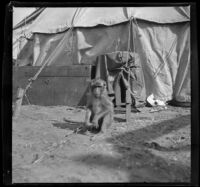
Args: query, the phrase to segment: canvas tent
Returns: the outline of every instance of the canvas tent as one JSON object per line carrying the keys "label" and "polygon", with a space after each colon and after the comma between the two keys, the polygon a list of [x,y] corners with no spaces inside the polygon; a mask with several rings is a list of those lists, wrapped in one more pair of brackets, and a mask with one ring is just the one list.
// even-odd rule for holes
{"label": "canvas tent", "polygon": [[[27,42],[29,37],[26,33],[26,32],[29,28],[29,27],[38,16],[43,10],[44,9],[36,9],[35,11],[35,8],[19,8],[19,11],[18,8],[14,8],[13,11],[13,25],[14,23],[13,32],[13,59],[15,59],[16,61],[18,53],[22,50],[24,46]],[[22,61],[21,64],[22,66]],[[29,34],[30,36],[30,33]]]}
{"label": "canvas tent", "polygon": [[[132,71],[135,77],[130,83],[132,90],[137,92],[137,97],[143,99],[153,93],[156,98],[165,101],[174,99],[180,102],[191,102],[190,77],[190,6],[185,7],[157,7],[101,8],[45,8],[25,32],[30,38],[18,55],[18,63],[26,61],[26,65],[39,66],[46,62],[48,66],[61,66],[77,64],[92,64],[96,65],[98,61],[101,61],[99,68],[100,74],[105,77],[106,70],[116,78],[117,74],[115,71],[123,63],[119,59],[119,54],[126,59],[128,50],[132,52],[129,56],[134,56],[135,67]],[[103,61],[106,59],[109,67],[105,67]],[[106,56],[106,58],[100,57],[102,55]]]}

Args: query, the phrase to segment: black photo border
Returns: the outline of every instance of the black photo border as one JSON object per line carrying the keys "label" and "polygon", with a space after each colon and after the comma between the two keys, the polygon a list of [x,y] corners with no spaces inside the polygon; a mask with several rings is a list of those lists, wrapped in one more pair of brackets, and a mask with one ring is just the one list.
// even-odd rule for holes
{"label": "black photo border", "polygon": [[[121,185],[152,186],[199,186],[199,75],[198,52],[198,44],[199,40],[198,35],[198,21],[197,13],[199,9],[198,3],[194,1],[188,2],[155,2],[142,1],[136,2],[137,1],[130,2],[126,1],[120,2],[95,2],[91,1],[85,2],[81,1],[63,2],[25,2],[13,1],[11,2],[6,2],[3,8],[4,10],[2,11],[4,20],[3,21],[4,28],[2,36],[3,36],[3,51],[2,55],[3,59],[2,64],[2,88],[1,97],[2,105],[1,103],[2,145],[2,154],[3,158],[2,160],[3,166],[2,170],[3,182],[4,185],[17,185],[19,184],[12,184],[12,7],[62,7],[66,6],[73,7],[96,7],[100,6],[107,7],[114,7],[118,6],[122,7],[127,6],[169,6],[183,6],[190,5],[191,7],[191,66],[191,155],[191,183],[121,183],[112,183],[112,185]],[[53,183],[54,184],[47,183],[24,183],[19,185],[63,185],[67,185],[60,183],[59,184]],[[95,185],[90,183],[88,184],[82,184],[85,185]],[[104,184],[94,184],[96,185],[106,185]]]}

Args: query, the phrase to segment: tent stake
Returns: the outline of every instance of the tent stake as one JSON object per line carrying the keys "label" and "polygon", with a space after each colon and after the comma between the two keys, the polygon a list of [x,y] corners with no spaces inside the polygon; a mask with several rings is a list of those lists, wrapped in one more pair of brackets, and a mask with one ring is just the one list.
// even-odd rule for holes
{"label": "tent stake", "polygon": [[20,88],[18,88],[17,93],[17,100],[16,100],[14,109],[13,118],[15,119],[19,116],[22,102],[24,93],[24,89]]}
{"label": "tent stake", "polygon": [[13,118],[15,118],[16,119],[19,115],[22,103],[23,97],[26,93],[29,88],[30,88],[32,83],[36,80],[38,76],[41,72],[47,63],[49,61],[46,61],[40,68],[38,71],[33,77],[29,79],[29,82],[25,88],[26,89],[18,88],[17,93],[17,99],[15,105],[14,113],[13,114]]}
{"label": "tent stake", "polygon": [[128,126],[130,122],[131,110],[131,98],[130,93],[127,89],[126,92],[126,122],[127,126]]}

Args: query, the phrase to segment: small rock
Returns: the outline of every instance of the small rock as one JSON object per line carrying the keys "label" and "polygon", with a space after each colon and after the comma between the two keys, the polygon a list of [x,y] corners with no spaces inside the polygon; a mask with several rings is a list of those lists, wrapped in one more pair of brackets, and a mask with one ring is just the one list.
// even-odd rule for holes
{"label": "small rock", "polygon": [[57,146],[57,143],[53,143],[52,146],[55,147]]}
{"label": "small rock", "polygon": [[33,157],[31,164],[32,163],[34,163],[37,159],[38,161],[39,155],[38,154],[34,154]]}
{"label": "small rock", "polygon": [[56,157],[54,155],[50,155],[50,158],[54,159]]}
{"label": "small rock", "polygon": [[191,156],[190,152],[186,154],[186,158],[187,156],[188,158]]}
{"label": "small rock", "polygon": [[140,162],[136,162],[135,165],[137,166],[141,166],[141,163]]}
{"label": "small rock", "polygon": [[175,157],[173,157],[173,160],[177,161],[178,159]]}
{"label": "small rock", "polygon": [[66,140],[63,140],[59,143],[63,144],[66,143]]}
{"label": "small rock", "polygon": [[142,158],[144,156],[140,153],[135,153],[134,156],[136,158]]}
{"label": "small rock", "polygon": [[150,166],[153,166],[153,163],[151,161]]}
{"label": "small rock", "polygon": [[73,108],[68,108],[65,110],[73,110]]}

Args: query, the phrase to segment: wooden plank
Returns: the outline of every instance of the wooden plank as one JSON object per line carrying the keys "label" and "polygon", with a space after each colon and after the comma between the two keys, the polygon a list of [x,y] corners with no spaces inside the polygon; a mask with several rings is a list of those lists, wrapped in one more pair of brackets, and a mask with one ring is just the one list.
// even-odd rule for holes
{"label": "wooden plank", "polygon": [[[87,77],[91,72],[91,65],[73,65],[69,66],[46,66],[39,75],[39,77],[76,77]],[[20,67],[13,67],[13,73],[19,72],[22,77],[32,77],[36,74],[40,67],[41,66],[33,66],[35,67],[29,66],[24,66]]]}
{"label": "wooden plank", "polygon": [[[86,91],[89,83],[87,82],[86,78],[82,77],[77,77],[79,78],[73,77],[39,77],[34,83],[33,81],[32,87],[27,92],[27,96],[31,104],[49,106],[57,105],[78,106],[76,105],[82,106],[86,104],[86,101],[81,98],[84,97]],[[18,82],[18,86],[26,85],[25,84],[26,80],[22,79]],[[22,104],[27,104],[27,103],[26,99],[24,99]],[[16,94],[16,88],[14,88],[14,90],[13,94]],[[17,83],[13,83],[17,86]],[[82,103],[79,102],[82,100]]]}
{"label": "wooden plank", "polygon": [[[68,76],[68,75],[65,70],[66,76],[47,76],[41,77],[41,76],[33,82],[32,87],[27,92],[27,96],[31,104],[37,105],[50,106],[57,105],[78,106],[82,106],[86,104],[86,93],[88,88],[89,82],[87,81],[90,77],[90,73],[86,74],[86,72],[84,77],[76,76]],[[13,71],[13,102],[15,102],[17,89],[19,87],[24,88],[28,83],[28,79],[32,76],[24,76],[26,75],[20,72],[24,72],[24,68],[19,68],[18,71]],[[51,67],[53,72],[55,73],[54,68],[60,69],[60,66],[59,68],[55,67]],[[24,99],[22,104],[27,104],[27,100],[25,99]],[[29,70],[32,72],[31,68],[29,66]],[[70,73],[72,75],[73,75],[71,71]],[[76,75],[76,72],[73,74]]]}
{"label": "wooden plank", "polygon": [[33,83],[33,88],[28,91],[27,95],[31,103],[45,105],[66,105],[70,106],[83,105],[86,103],[79,104],[79,102],[84,94],[85,90],[87,89],[88,83],[87,83],[85,78],[81,77],[77,78],[73,77],[55,77],[49,78],[45,77],[41,77],[38,81]]}

